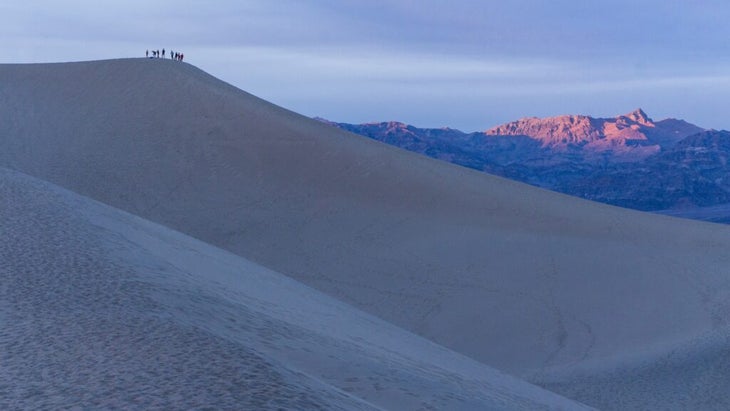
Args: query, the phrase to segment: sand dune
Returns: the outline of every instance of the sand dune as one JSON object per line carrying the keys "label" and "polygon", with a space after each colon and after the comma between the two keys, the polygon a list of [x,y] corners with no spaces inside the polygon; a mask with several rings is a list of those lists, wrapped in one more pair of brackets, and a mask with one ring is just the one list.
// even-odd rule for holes
{"label": "sand dune", "polygon": [[589,409],[581,405],[501,373],[359,311],[281,275],[189,237],[20,174],[0,169],[0,258],[0,409],[15,409],[317,409]]}
{"label": "sand dune", "polygon": [[[699,347],[692,341],[725,332],[730,312],[729,228],[626,210],[579,200],[436,161],[355,136],[279,108],[211,77],[189,65],[165,60],[134,59],[83,63],[0,66],[0,165],[20,170],[201,239],[291,277],[397,325],[482,362],[520,376],[526,376],[584,402],[610,408],[624,408],[615,397],[634,399],[633,406],[652,404],[659,392],[669,404],[702,405],[693,385],[712,390],[714,404],[730,406],[730,393],[709,388],[702,373],[682,373],[683,386],[673,383],[679,365],[670,354],[676,347]],[[645,384],[620,384],[626,377],[649,370]],[[595,384],[574,385],[577,372],[597,379]],[[618,385],[611,401],[601,390]],[[646,365],[647,358],[664,359]],[[690,351],[702,358],[704,351]]]}

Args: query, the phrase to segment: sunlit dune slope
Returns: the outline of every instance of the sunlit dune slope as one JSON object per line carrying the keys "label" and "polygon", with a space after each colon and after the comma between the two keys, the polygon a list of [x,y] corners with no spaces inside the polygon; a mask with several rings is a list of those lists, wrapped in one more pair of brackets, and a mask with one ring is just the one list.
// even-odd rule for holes
{"label": "sunlit dune slope", "polygon": [[[630,211],[575,199],[422,157],[329,127],[273,105],[222,82],[189,65],[165,60],[132,59],[83,63],[0,66],[0,164],[26,172],[206,241],[305,283],[375,315],[485,363],[519,375],[541,375],[541,381],[584,365],[622,362],[627,371],[638,364],[631,356],[642,350],[659,355],[694,338],[725,330],[730,313],[729,228]],[[657,390],[665,386],[662,378],[653,378]],[[590,388],[578,394],[593,399]]]}
{"label": "sunlit dune slope", "polygon": [[0,308],[0,409],[416,409],[588,409],[580,405],[492,369],[407,332],[244,259],[181,234],[43,182],[0,168]]}

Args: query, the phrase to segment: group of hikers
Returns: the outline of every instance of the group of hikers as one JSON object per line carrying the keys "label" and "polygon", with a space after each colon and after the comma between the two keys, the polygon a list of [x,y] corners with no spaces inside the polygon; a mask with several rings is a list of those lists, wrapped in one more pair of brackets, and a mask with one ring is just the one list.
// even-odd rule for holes
{"label": "group of hikers", "polygon": [[[165,49],[160,50],[152,50],[150,53],[150,50],[146,50],[145,55],[148,58],[165,58]],[[184,56],[183,53],[175,52],[174,53],[171,49],[169,53],[170,58],[179,61],[183,61]]]}

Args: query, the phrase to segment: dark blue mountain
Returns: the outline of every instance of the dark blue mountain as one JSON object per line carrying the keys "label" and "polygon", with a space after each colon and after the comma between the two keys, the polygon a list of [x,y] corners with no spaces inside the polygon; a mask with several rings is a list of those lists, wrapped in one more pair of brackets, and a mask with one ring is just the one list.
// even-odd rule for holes
{"label": "dark blue mountain", "polygon": [[425,129],[397,122],[358,124],[336,123],[320,119],[336,127],[402,148],[467,167],[513,179],[541,187],[600,202],[647,211],[662,211],[668,214],[715,221],[730,221],[730,214],[721,210],[730,210],[730,189],[730,132],[706,130],[682,120],[668,119],[655,122],[639,109],[631,113],[613,118],[599,119],[586,116],[562,116],[543,119],[527,118],[493,128],[485,132],[466,133],[451,128]]}

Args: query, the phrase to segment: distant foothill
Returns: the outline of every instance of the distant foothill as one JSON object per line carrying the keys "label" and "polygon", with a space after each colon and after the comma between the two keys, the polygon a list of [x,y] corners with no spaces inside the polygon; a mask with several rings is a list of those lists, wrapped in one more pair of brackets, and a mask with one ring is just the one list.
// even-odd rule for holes
{"label": "distant foothill", "polygon": [[654,121],[640,108],[630,113],[610,118],[596,118],[583,115],[567,115],[545,118],[525,118],[498,126],[484,132],[466,133],[452,129],[423,129],[397,122],[358,124],[335,123],[319,119],[337,127],[428,156],[578,197],[625,207],[717,222],[730,223],[730,167],[725,159],[730,158],[730,132],[707,130],[682,120],[670,119]]}

